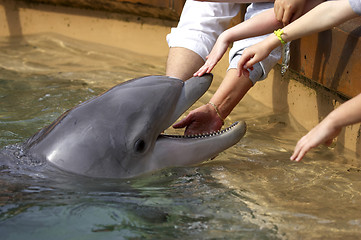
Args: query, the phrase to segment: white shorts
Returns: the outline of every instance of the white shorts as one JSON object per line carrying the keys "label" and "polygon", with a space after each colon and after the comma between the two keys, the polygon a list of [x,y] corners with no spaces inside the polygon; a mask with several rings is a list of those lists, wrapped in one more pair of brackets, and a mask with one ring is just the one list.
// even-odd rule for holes
{"label": "white shorts", "polygon": [[202,2],[191,0],[187,0],[184,6],[177,28],[172,28],[171,33],[167,35],[167,40],[169,47],[183,47],[192,50],[206,60],[206,56],[208,56],[218,37],[229,25],[232,18],[237,15],[240,10],[240,4],[228,3],[218,3]]}
{"label": "white shorts", "polygon": [[[232,3],[220,3],[200,2],[191,0],[187,0],[184,6],[177,28],[172,28],[171,33],[167,35],[167,40],[169,47],[183,47],[193,51],[206,60],[206,56],[208,56],[218,37],[229,25],[232,18],[237,15],[240,10],[240,4]],[[253,66],[256,72],[260,66],[262,69],[262,74],[250,74],[251,81],[254,83],[265,78],[280,58],[281,54],[279,48],[278,51],[273,51],[270,55],[258,65]],[[234,43],[230,51],[230,68],[234,68],[234,57],[242,52],[246,48],[266,38],[267,35],[241,40]],[[273,3],[252,3],[247,9],[245,20],[265,10],[273,7]]]}

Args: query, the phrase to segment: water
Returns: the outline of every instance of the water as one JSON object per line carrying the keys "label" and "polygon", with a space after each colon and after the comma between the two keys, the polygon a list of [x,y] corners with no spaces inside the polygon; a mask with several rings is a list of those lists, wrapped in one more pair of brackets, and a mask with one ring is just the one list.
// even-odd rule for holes
{"label": "water", "polygon": [[[243,118],[248,124],[248,131],[245,137],[235,146],[222,153],[215,159],[196,166],[166,169],[127,180],[110,180],[86,178],[66,173],[29,159],[27,163],[14,162],[12,168],[0,165],[0,227],[1,239],[247,239],[354,239],[361,236],[361,169],[356,156],[343,150],[320,147],[309,153],[304,162],[296,163],[288,161],[295,143],[306,132],[285,113],[275,113],[247,96],[227,120],[226,124]],[[56,35],[37,35],[24,38],[0,39],[0,148],[22,142],[71,107],[96,95],[116,84],[140,76],[164,73],[165,59],[137,55],[130,51],[82,42]],[[211,89],[193,108],[205,104],[217,86],[213,85]],[[169,129],[169,133],[177,131]]]}

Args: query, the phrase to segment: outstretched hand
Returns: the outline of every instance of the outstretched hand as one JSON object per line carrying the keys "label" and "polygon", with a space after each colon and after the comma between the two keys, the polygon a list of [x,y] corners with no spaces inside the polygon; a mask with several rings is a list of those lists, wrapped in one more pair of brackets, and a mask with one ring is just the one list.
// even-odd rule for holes
{"label": "outstretched hand", "polygon": [[206,73],[210,73],[218,62],[219,62],[227,50],[227,49],[229,45],[230,44],[223,40],[222,35],[217,39],[217,40],[213,48],[210,53],[206,58],[207,59],[204,65],[196,72],[195,72],[193,76],[201,76],[205,74]]}
{"label": "outstretched hand", "polygon": [[185,128],[185,135],[205,134],[220,130],[223,124],[222,120],[217,115],[209,104],[206,104],[190,112],[185,118],[178,122],[173,125],[174,128]]}
{"label": "outstretched hand", "polygon": [[333,127],[326,118],[326,119],[319,124],[315,127],[299,140],[294,150],[294,152],[290,159],[293,161],[297,161],[298,162],[302,160],[302,159],[309,150],[320,145],[320,144],[324,144],[328,147],[332,142],[335,137],[338,136],[342,128],[337,127]]}

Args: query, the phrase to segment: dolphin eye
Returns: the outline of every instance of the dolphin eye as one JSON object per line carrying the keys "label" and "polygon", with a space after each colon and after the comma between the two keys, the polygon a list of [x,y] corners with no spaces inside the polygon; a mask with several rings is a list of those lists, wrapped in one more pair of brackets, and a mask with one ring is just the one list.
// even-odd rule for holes
{"label": "dolphin eye", "polygon": [[141,153],[144,152],[146,145],[144,140],[140,139],[136,141],[134,145],[134,148],[135,152]]}

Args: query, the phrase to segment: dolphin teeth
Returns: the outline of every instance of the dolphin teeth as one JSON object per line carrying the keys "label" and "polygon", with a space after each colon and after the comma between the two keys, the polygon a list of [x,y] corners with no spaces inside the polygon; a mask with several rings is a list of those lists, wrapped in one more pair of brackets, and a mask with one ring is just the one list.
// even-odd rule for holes
{"label": "dolphin teeth", "polygon": [[192,139],[190,138],[196,139],[200,139],[204,138],[217,136],[227,132],[229,131],[237,125],[239,124],[239,122],[235,122],[228,127],[224,129],[219,131],[215,131],[208,133],[201,134],[183,135],[174,135],[162,134],[159,136],[164,137],[172,138],[187,139]]}

